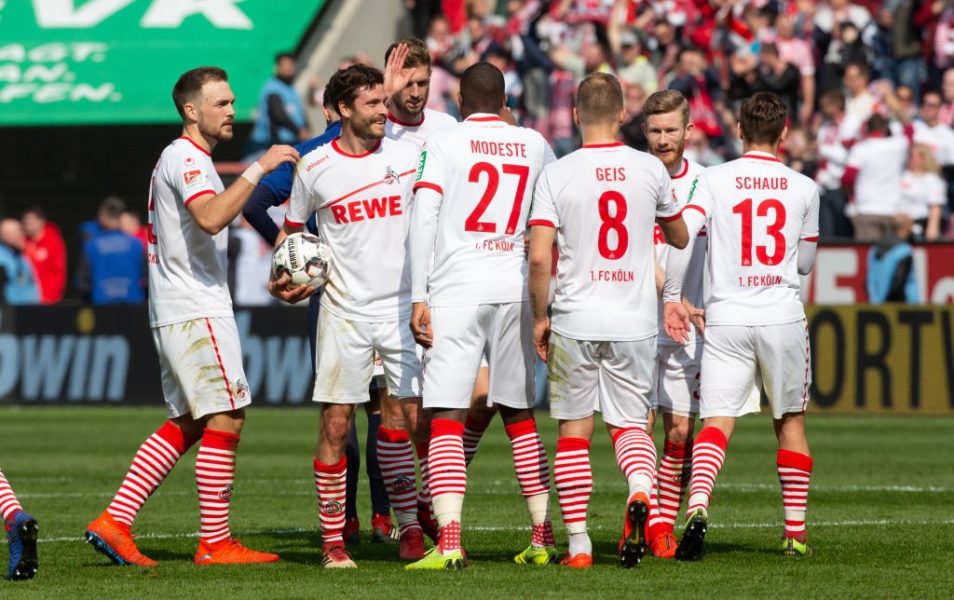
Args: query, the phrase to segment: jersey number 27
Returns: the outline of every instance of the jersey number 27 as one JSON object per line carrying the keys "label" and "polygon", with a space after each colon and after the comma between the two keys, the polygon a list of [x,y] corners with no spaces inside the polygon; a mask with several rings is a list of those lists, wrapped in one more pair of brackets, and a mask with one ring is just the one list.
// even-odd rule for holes
{"label": "jersey number 27", "polygon": [[[469,173],[468,182],[479,183],[482,173],[487,175],[487,185],[477,205],[465,221],[465,230],[469,232],[496,233],[497,229],[497,223],[480,220],[494,198],[498,189],[501,175],[496,166],[487,162],[478,162],[473,165]],[[500,167],[504,175],[514,175],[518,177],[516,192],[513,199],[512,207],[505,231],[507,235],[515,233],[521,212],[521,208],[529,176],[529,166],[525,165],[504,164]]]}

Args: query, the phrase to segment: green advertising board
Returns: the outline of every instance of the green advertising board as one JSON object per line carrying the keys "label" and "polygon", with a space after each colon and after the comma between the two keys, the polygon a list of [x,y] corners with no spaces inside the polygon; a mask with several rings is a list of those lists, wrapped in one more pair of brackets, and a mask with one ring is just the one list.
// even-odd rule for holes
{"label": "green advertising board", "polygon": [[0,125],[45,125],[162,123],[179,121],[170,97],[173,85],[181,73],[196,66],[213,65],[227,69],[236,98],[237,120],[250,120],[261,85],[271,75],[275,53],[294,49],[327,0],[0,0]]}

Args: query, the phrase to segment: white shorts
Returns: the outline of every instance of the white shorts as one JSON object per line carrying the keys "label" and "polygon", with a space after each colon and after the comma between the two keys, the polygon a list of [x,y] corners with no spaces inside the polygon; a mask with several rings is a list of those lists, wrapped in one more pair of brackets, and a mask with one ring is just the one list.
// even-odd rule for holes
{"label": "white shorts", "polygon": [[238,409],[251,404],[251,396],[243,366],[240,340],[234,317],[216,317],[196,319],[152,328],[153,339],[159,358],[163,392],[170,419],[188,415],[197,419],[204,416]]}
{"label": "white shorts", "polygon": [[596,411],[601,412],[604,423],[617,427],[641,426],[646,424],[653,405],[655,337],[637,341],[578,341],[553,332],[550,337],[548,368],[550,411],[552,417],[561,420],[574,420],[588,418]]}
{"label": "white shorts", "polygon": [[[378,387],[379,389],[386,388],[386,383],[385,379],[383,362],[380,356],[375,352],[374,359],[374,367],[373,372],[374,382]],[[489,364],[485,356],[481,356],[480,368],[487,368]]]}
{"label": "white shorts", "polygon": [[700,417],[704,419],[715,416],[740,416],[748,411],[752,387],[759,375],[774,417],[779,420],[784,414],[805,412],[808,402],[811,379],[809,338],[806,319],[790,323],[761,326],[744,326],[712,325],[707,327],[702,362]]}
{"label": "white shorts", "polygon": [[385,381],[390,394],[398,398],[417,397],[421,396],[421,364],[419,350],[405,321],[372,322],[354,321],[338,316],[327,310],[320,310],[318,324],[316,372],[313,400],[317,402],[344,404],[366,403],[369,399],[368,389],[374,373],[374,358],[376,354],[381,357]]}
{"label": "white shorts", "polygon": [[[657,348],[657,405],[662,412],[680,416],[694,416],[699,414],[700,395],[700,372],[704,344],[700,341],[683,345],[659,344]],[[756,375],[756,380],[747,397],[743,414],[760,412],[761,386]]]}
{"label": "white shorts", "polygon": [[500,405],[518,409],[532,408],[534,404],[534,354],[528,302],[516,302],[456,307],[431,307],[431,319],[434,335],[432,346],[424,355],[424,408],[467,409],[471,406],[472,393],[478,370],[482,365],[482,356],[486,356],[490,373],[487,406]]}
{"label": "white shorts", "polygon": [[699,411],[700,367],[704,343],[694,343],[684,344],[658,344],[656,356],[657,378],[656,394],[657,404],[662,412],[683,416],[697,415]]}

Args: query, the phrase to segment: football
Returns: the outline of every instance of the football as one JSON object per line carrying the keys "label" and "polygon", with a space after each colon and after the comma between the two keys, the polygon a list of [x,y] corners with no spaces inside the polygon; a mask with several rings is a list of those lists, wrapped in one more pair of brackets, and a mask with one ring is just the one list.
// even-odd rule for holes
{"label": "football", "polygon": [[274,251],[272,263],[272,270],[276,278],[283,273],[289,273],[294,284],[306,284],[310,286],[323,286],[327,281],[329,274],[332,257],[330,248],[315,235],[304,232],[289,234]]}

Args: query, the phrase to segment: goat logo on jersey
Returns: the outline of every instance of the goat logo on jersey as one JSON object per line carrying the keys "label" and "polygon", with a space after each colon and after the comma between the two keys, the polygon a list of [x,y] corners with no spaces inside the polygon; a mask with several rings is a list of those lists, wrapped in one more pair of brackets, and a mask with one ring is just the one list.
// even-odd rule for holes
{"label": "goat logo on jersey", "polygon": [[389,185],[396,183],[400,183],[400,176],[397,172],[393,170],[390,165],[386,167],[386,172],[384,178],[384,182]]}

